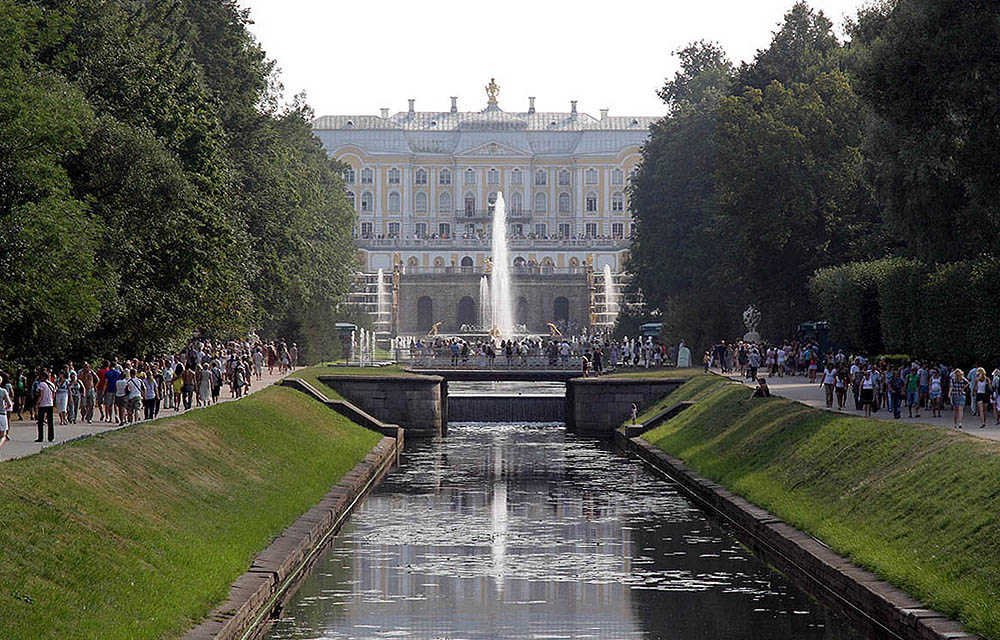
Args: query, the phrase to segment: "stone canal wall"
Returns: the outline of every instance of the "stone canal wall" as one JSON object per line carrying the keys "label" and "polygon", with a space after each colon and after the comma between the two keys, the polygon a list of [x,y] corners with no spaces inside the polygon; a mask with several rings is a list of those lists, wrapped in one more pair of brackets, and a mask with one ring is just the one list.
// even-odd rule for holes
{"label": "stone canal wall", "polygon": [[444,379],[438,376],[370,376],[329,374],[316,377],[322,382],[365,412],[383,422],[404,426],[409,437],[423,437],[445,434],[447,422],[447,392]]}
{"label": "stone canal wall", "polygon": [[680,460],[669,455],[640,437],[627,438],[620,430],[616,435],[616,442],[674,481],[702,505],[732,525],[743,542],[767,562],[790,576],[814,594],[833,604],[873,637],[895,637],[904,640],[975,640],[980,638],[942,613],[928,609],[909,595],[873,574],[857,567],[814,538],[785,523],[767,511],[752,504],[722,486],[695,473]]}
{"label": "stone canal wall", "polygon": [[687,379],[673,378],[621,378],[599,377],[595,378],[579,378],[568,381],[566,387],[566,422],[568,430],[583,435],[594,435],[604,437],[612,437],[616,429],[631,418],[632,403],[636,404],[641,412],[684,384]]}
{"label": "stone canal wall", "polygon": [[475,421],[504,422],[565,422],[565,400],[563,396],[523,395],[497,396],[475,396],[453,395],[448,398],[448,422],[470,422]]}
{"label": "stone canal wall", "polygon": [[[403,429],[395,427],[395,437],[383,437],[365,458],[349,472],[312,508],[300,517],[253,560],[250,569],[231,585],[229,598],[212,612],[203,622],[183,636],[184,640],[231,640],[260,637],[267,627],[266,622],[293,593],[312,568],[355,506],[393,466],[402,450],[404,439]],[[378,430],[389,430],[391,426],[380,424]]]}

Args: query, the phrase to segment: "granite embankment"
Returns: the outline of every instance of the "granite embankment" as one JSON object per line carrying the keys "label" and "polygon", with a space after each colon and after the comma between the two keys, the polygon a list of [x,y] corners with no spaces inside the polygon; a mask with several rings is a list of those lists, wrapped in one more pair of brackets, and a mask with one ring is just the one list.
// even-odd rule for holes
{"label": "granite embankment", "polygon": [[748,388],[714,376],[698,376],[646,412],[645,418],[682,401],[694,401],[691,407],[642,435],[649,444],[677,459],[687,469],[716,483],[830,546],[834,551],[908,593],[926,606],[959,620],[968,629],[989,638],[1000,639],[1000,459],[1000,444],[938,427],[866,419],[818,410],[781,398],[751,399]]}
{"label": "granite embankment", "polygon": [[354,423],[298,391],[272,387],[239,401],[162,419],[45,450],[40,454],[0,464],[0,568],[0,638],[166,638],[180,636],[229,596],[231,583],[251,568],[252,559],[355,469],[380,441],[381,436]]}

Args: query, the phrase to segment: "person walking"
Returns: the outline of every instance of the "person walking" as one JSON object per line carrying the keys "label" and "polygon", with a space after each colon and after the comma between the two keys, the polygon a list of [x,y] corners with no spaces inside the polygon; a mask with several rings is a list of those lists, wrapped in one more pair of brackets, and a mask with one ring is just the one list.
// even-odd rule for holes
{"label": "person walking", "polygon": [[68,424],[67,413],[69,398],[69,381],[65,374],[61,372],[58,375],[56,383],[55,408],[59,415],[59,425],[62,426]]}
{"label": "person walking", "polygon": [[144,412],[144,420],[150,420],[155,417],[157,408],[158,393],[160,386],[158,382],[150,370],[144,373],[143,383],[144,385],[142,399],[142,404]]}
{"label": "person walking", "polygon": [[935,369],[932,369],[930,375],[931,375],[928,390],[928,402],[932,411],[933,417],[941,417],[943,392],[943,388],[939,372]]}
{"label": "person walking", "polygon": [[184,367],[182,363],[177,363],[176,367],[173,373],[172,386],[172,405],[176,413],[181,410],[181,400],[183,389],[183,377]]}
{"label": "person walking", "polygon": [[56,391],[56,387],[49,380],[49,375],[47,371],[42,370],[38,379],[37,394],[34,404],[34,411],[37,421],[37,432],[38,436],[35,442],[43,442],[44,430],[43,431],[46,420],[48,425],[48,442],[54,441],[54,428],[53,413]]}
{"label": "person walking", "polygon": [[84,389],[82,382],[80,382],[77,372],[71,371],[69,375],[69,385],[68,420],[70,424],[76,424],[83,401]]}
{"label": "person walking", "polygon": [[894,419],[901,419],[901,403],[904,385],[901,370],[894,372],[889,368],[886,375],[887,398],[889,407],[892,412]]}
{"label": "person walking", "polygon": [[196,373],[198,387],[197,402],[198,407],[205,407],[209,406],[211,398],[212,377],[209,365],[206,361]]}
{"label": "person walking", "polygon": [[92,424],[95,406],[97,399],[97,394],[96,390],[98,379],[96,374],[89,363],[84,363],[80,375],[80,381],[83,386],[82,409],[81,418],[87,422],[87,424]]}
{"label": "person walking", "polygon": [[834,395],[837,379],[837,372],[834,366],[830,363],[825,367],[821,383],[824,388],[825,392],[826,408],[833,409]]}
{"label": "person walking", "polygon": [[128,376],[126,387],[126,419],[128,424],[134,424],[138,419],[139,412],[142,407],[143,394],[145,389],[145,384],[143,379],[144,373],[137,375],[136,369],[133,368],[128,371]]}
{"label": "person walking", "polygon": [[859,390],[859,398],[860,404],[864,411],[866,417],[871,417],[874,401],[875,388],[874,387],[875,383],[872,377],[872,373],[870,369],[866,369],[858,382]]}
{"label": "person walking", "polygon": [[950,377],[950,399],[952,407],[954,426],[959,429],[964,428],[962,424],[966,398],[966,391],[969,386],[968,380],[966,379],[962,370],[955,368]]}
{"label": "person walking", "polygon": [[8,388],[10,386],[2,375],[0,375],[0,448],[9,440],[9,431],[10,415],[14,404],[13,397]]}
{"label": "person walking", "polygon": [[196,373],[191,367],[185,367],[181,375],[182,384],[181,387],[181,392],[185,411],[191,409],[193,398],[195,392],[196,378]]}
{"label": "person walking", "polygon": [[992,387],[987,377],[985,369],[981,367],[976,370],[975,380],[974,383],[975,401],[979,416],[981,421],[980,428],[985,428],[987,411],[991,403]]}
{"label": "person walking", "polygon": [[[919,375],[916,368],[911,367],[910,372],[906,377],[906,394],[909,418],[920,417],[919,410]],[[914,417],[913,410],[916,406],[917,413]]]}

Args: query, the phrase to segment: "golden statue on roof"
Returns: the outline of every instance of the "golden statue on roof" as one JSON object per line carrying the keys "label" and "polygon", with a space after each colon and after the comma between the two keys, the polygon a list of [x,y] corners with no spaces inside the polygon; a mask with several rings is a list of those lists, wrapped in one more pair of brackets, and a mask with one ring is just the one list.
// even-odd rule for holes
{"label": "golden statue on roof", "polygon": [[497,105],[497,98],[500,89],[499,86],[495,83],[495,79],[492,77],[490,82],[485,88],[488,98],[488,105]]}

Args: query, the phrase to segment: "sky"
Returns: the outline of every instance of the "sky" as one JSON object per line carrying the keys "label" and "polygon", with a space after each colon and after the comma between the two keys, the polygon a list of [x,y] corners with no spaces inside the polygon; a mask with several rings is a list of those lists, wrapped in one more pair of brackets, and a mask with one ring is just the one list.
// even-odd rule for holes
{"label": "sky", "polygon": [[[461,0],[368,0],[238,0],[251,14],[251,29],[271,59],[277,62],[287,101],[303,90],[317,115],[377,115],[383,106],[392,113],[407,110],[407,99],[414,98],[417,111],[442,111],[450,108],[450,96],[458,96],[459,111],[482,110],[486,105],[485,85],[494,77],[500,87],[499,106],[508,111],[527,111],[528,96],[535,96],[538,111],[569,111],[571,100],[579,100],[579,110],[598,117],[600,108],[609,108],[612,116],[659,116],[666,109],[654,92],[679,68],[672,52],[697,39],[719,42],[735,63],[752,59],[757,50],[767,47],[776,28],[795,0],[576,0]],[[832,19],[842,37],[845,17],[853,16],[865,0],[811,0],[810,5]]]}

